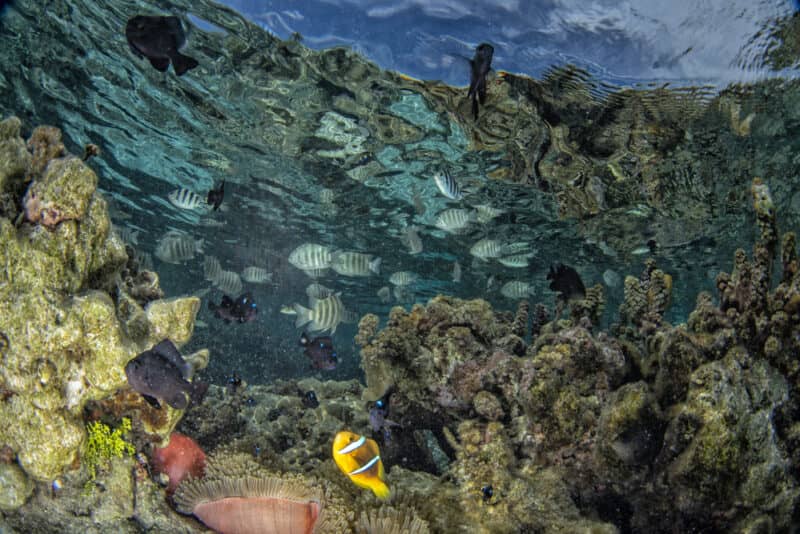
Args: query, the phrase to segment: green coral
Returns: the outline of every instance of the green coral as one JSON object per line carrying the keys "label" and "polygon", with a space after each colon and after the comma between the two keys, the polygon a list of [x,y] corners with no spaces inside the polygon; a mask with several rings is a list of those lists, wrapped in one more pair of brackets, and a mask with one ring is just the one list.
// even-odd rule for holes
{"label": "green coral", "polygon": [[96,479],[97,469],[107,467],[113,458],[121,458],[125,456],[132,456],[135,452],[135,447],[123,438],[131,429],[131,419],[123,418],[120,425],[114,431],[107,425],[98,421],[89,423],[86,428],[88,436],[83,454],[83,462],[89,474],[89,484]]}

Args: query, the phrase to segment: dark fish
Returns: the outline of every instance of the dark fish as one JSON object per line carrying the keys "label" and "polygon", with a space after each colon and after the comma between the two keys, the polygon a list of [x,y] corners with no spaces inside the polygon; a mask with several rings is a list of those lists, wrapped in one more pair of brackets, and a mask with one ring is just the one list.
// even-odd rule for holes
{"label": "dark fish", "polygon": [[313,369],[330,370],[335,369],[338,363],[338,358],[331,339],[329,336],[321,336],[310,339],[304,331],[299,341],[300,345],[305,347],[305,354],[311,361],[311,365]]}
{"label": "dark fish", "polygon": [[583,298],[585,295],[585,287],[577,272],[571,267],[559,263],[555,266],[551,266],[546,278],[551,281],[549,286],[551,290],[559,292],[561,297],[566,300],[577,298]]}
{"label": "dark fish", "polygon": [[485,102],[487,85],[486,77],[491,69],[491,63],[494,49],[490,44],[482,43],[477,46],[474,58],[470,60],[471,68],[471,76],[468,97],[472,102],[472,110],[475,121],[478,117],[478,100],[482,106]]}
{"label": "dark fish", "polygon": [[391,389],[379,399],[374,402],[369,408],[369,422],[371,427],[374,432],[381,432],[385,443],[389,442],[391,435],[391,427],[394,426],[400,427],[401,425],[387,418],[389,413],[390,397],[392,393]]}
{"label": "dark fish", "polygon": [[301,401],[303,406],[310,409],[314,409],[319,406],[319,402],[315,393],[312,389],[302,394],[302,399]]}
{"label": "dark fish", "polygon": [[235,299],[235,300],[226,295],[223,296],[219,305],[209,301],[209,308],[214,312],[216,317],[222,319],[227,323],[233,322],[246,323],[254,320],[258,312],[257,305],[254,301],[251,292],[245,292]]}
{"label": "dark fish", "polygon": [[169,339],[165,339],[149,350],[143,352],[127,363],[125,371],[130,386],[136,391],[143,395],[144,399],[154,407],[160,408],[159,398],[175,409],[185,409],[190,399],[195,402],[200,401],[208,385],[200,382],[193,383],[188,381],[193,371],[191,364],[185,361],[176,347]]}
{"label": "dark fish", "polygon": [[225,182],[223,181],[217,189],[212,189],[208,192],[206,201],[208,205],[212,205],[214,211],[218,210],[224,198],[224,188]]}
{"label": "dark fish", "polygon": [[185,44],[186,38],[180,20],[174,16],[149,16],[139,15],[128,20],[125,31],[127,40],[133,52],[148,59],[154,68],[162,72],[166,71],[171,61],[177,75],[181,75],[199,64],[194,58],[179,53],[179,49]]}

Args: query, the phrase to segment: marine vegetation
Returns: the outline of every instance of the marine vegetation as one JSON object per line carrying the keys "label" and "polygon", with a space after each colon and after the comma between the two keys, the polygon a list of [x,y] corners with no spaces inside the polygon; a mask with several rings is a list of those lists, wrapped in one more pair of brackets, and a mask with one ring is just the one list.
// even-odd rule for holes
{"label": "marine vegetation", "polygon": [[98,421],[90,422],[87,426],[87,439],[82,456],[83,462],[89,474],[89,480],[86,485],[91,487],[96,478],[98,468],[106,467],[113,458],[121,458],[125,456],[132,456],[135,452],[135,447],[124,439],[126,434],[131,431],[131,419],[123,418],[118,427],[112,430],[108,425]]}

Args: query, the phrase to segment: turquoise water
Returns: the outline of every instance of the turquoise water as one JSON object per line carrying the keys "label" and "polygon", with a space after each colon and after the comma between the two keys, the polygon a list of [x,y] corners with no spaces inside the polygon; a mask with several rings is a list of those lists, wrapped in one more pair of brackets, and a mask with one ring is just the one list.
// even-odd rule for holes
{"label": "turquoise water", "polygon": [[[759,175],[771,188],[780,232],[796,231],[800,222],[800,88],[790,68],[762,62],[749,83],[728,84],[731,73],[708,80],[695,71],[673,89],[636,79],[635,89],[620,87],[633,63],[597,67],[586,70],[553,61],[529,77],[501,72],[521,64],[522,53],[506,66],[499,46],[488,100],[477,121],[471,117],[465,88],[402,77],[384,67],[401,68],[408,60],[375,64],[348,50],[305,46],[304,40],[277,38],[229,8],[210,2],[17,2],[5,7],[0,17],[0,117],[19,116],[25,138],[40,123],[60,127],[68,150],[81,155],[87,142],[99,145],[101,153],[88,162],[100,177],[99,189],[109,202],[112,221],[139,254],[148,255],[166,296],[198,295],[202,303],[193,337],[182,352],[208,347],[213,357],[200,378],[221,387],[235,373],[253,384],[274,385],[277,379],[365,380],[353,317],[339,324],[332,336],[340,360],[336,370],[312,370],[298,343],[301,332],[284,308],[307,303],[306,288],[314,280],[287,261],[292,250],[307,242],[381,257],[381,272],[357,277],[328,272],[317,281],[341,294],[342,304],[358,318],[373,312],[384,327],[392,307],[424,304],[437,295],[486,299],[496,311],[515,312],[521,299],[556,309],[558,295],[549,288],[547,273],[558,262],[574,267],[587,288],[600,283],[606,304],[594,332],[615,330],[627,275],[639,278],[649,257],[672,278],[672,297],[663,319],[672,324],[687,322],[700,291],[715,293],[718,272],[730,272],[736,248],[750,252],[758,236],[750,192],[751,179]],[[139,13],[178,15],[189,30],[185,52],[200,64],[179,78],[171,68],[162,74],[131,52],[123,32],[128,18]],[[208,302],[219,302],[226,289],[204,274],[204,261],[214,257],[232,273],[258,266],[273,274],[269,283],[244,282],[240,291],[251,291],[260,310],[255,321],[228,325],[213,315]],[[469,249],[486,237],[504,244],[524,242],[529,265],[518,268],[476,258]],[[177,208],[167,199],[171,191],[183,187],[202,196],[224,180],[225,196],[221,211]],[[170,230],[204,242],[195,258],[174,264],[157,257],[158,244]],[[437,217],[449,208],[466,209],[473,218],[465,231],[452,233],[437,227]],[[462,200],[447,199],[432,178],[446,168],[465,192]],[[390,280],[392,272],[416,272],[418,280],[397,292]],[[411,254],[401,236],[414,226],[422,239],[422,252]],[[527,295],[503,295],[503,285],[516,280],[530,285]],[[492,220],[477,221],[477,206],[499,210]],[[650,79],[663,81],[677,74],[654,70]],[[770,2],[764,10],[776,16],[788,14]],[[464,272],[460,281],[452,280],[455,261]],[[621,520],[615,525],[622,531],[638,531]],[[725,531],[706,525],[692,532]],[[433,78],[424,68],[409,75]],[[389,298],[378,295],[387,286]]]}

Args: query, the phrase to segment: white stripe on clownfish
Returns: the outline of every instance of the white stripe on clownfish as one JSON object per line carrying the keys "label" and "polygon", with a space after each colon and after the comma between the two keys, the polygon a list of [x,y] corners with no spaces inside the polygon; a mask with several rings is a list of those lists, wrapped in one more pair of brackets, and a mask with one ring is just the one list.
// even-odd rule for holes
{"label": "white stripe on clownfish", "polygon": [[366,441],[366,437],[362,436],[356,441],[351,443],[338,451],[337,450],[338,454],[348,454],[352,452],[362,446]]}
{"label": "white stripe on clownfish", "polygon": [[349,476],[351,476],[367,471],[380,460],[380,455],[377,455],[360,468],[355,470],[348,473]]}

